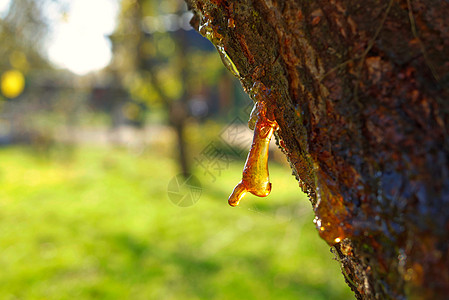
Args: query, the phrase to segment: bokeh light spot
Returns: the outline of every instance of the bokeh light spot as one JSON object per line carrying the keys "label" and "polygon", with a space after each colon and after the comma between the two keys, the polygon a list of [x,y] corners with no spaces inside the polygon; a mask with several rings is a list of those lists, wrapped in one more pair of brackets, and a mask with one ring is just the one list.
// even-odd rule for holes
{"label": "bokeh light spot", "polygon": [[25,86],[25,80],[24,76],[20,71],[16,70],[9,70],[2,74],[1,79],[1,91],[4,96],[11,99],[14,98],[18,97],[23,91]]}

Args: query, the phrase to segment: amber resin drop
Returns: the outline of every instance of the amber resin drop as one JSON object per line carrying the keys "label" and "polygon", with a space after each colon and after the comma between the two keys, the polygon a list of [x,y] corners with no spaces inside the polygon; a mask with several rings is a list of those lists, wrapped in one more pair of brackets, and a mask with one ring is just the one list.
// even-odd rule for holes
{"label": "amber resin drop", "polygon": [[258,102],[256,105],[257,114],[254,129],[254,135],[251,147],[243,171],[242,180],[237,184],[227,202],[232,206],[237,206],[244,195],[248,192],[260,197],[266,197],[271,191],[271,183],[269,182],[268,161],[268,149],[271,138],[274,132],[278,127],[276,121],[270,121],[266,115],[266,108],[264,102]]}

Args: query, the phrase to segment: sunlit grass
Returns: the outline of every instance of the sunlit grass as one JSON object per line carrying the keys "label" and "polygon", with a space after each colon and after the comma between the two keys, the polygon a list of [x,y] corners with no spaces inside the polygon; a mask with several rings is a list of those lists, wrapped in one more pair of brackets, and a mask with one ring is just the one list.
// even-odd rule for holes
{"label": "sunlit grass", "polygon": [[274,164],[270,165],[270,173],[273,184],[272,194],[267,198],[245,197],[238,209],[227,206],[227,197],[240,178],[243,161],[235,161],[214,180],[197,170],[197,175],[204,188],[198,204],[188,208],[177,207],[168,200],[167,184],[178,172],[174,161],[166,155],[156,155],[157,149],[147,149],[143,152],[108,148],[77,148],[57,159],[38,156],[26,148],[0,148],[0,298],[23,299],[347,299],[352,297],[326,244],[319,239],[313,225],[311,207],[306,197],[300,194],[297,184],[287,168]]}

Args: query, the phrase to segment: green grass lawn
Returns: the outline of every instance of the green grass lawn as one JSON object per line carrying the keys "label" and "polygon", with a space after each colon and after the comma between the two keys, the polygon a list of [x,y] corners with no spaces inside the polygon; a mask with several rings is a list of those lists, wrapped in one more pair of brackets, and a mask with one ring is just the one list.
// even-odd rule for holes
{"label": "green grass lawn", "polygon": [[80,147],[65,155],[50,158],[36,155],[27,148],[0,148],[0,299],[349,299],[353,298],[327,245],[319,238],[312,222],[313,217],[310,203],[300,190],[289,169],[280,165],[270,164],[270,174],[274,189],[268,198],[246,196],[238,208],[228,207],[227,199],[234,186],[240,179],[244,160],[233,162],[214,182],[198,170],[197,174],[203,186],[201,198],[193,207],[181,208],[170,202],[167,195],[167,185],[177,171],[174,161],[160,149],[148,149],[139,153],[124,149]]}

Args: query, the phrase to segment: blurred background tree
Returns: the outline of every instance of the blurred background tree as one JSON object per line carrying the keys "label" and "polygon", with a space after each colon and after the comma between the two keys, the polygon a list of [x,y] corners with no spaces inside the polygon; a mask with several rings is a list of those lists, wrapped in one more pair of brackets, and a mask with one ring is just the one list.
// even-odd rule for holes
{"label": "blurred background tree", "polygon": [[[162,109],[164,115],[176,132],[178,158],[182,174],[191,173],[185,137],[185,126],[189,118],[203,120],[211,115],[226,112],[234,101],[232,96],[233,82],[229,75],[224,71],[213,46],[192,29],[189,23],[192,15],[188,12],[184,1],[174,0],[163,1],[147,0],[124,0],[121,4],[118,27],[111,38],[113,44],[114,58],[111,69],[117,76],[116,80],[129,92],[132,98],[142,103],[151,109]],[[140,118],[140,108],[135,105],[126,109],[130,118]],[[227,93],[214,94],[213,90],[219,86],[226,86]]]}

